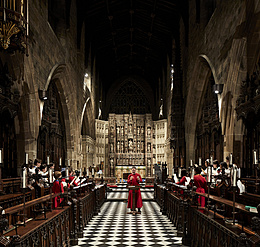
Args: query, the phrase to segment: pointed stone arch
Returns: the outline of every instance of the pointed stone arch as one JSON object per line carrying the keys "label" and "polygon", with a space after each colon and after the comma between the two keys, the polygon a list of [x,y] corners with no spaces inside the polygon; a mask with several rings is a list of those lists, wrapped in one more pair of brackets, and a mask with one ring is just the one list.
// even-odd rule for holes
{"label": "pointed stone arch", "polygon": [[188,92],[185,113],[185,128],[186,150],[186,156],[187,154],[186,160],[194,160],[196,155],[195,156],[196,138],[196,130],[197,124],[199,120],[201,107],[203,102],[203,96],[207,87],[211,74],[216,84],[215,70],[209,58],[205,55],[200,55],[197,59],[195,63],[194,69],[189,83],[190,87],[189,86]]}
{"label": "pointed stone arch", "polygon": [[47,91],[52,83],[54,84],[57,89],[57,94],[59,99],[60,107],[61,107],[62,121],[64,125],[65,137],[65,145],[66,149],[65,152],[65,157],[63,157],[63,165],[65,160],[66,159],[71,159],[72,155],[73,140],[72,135],[72,130],[77,128],[76,124],[77,122],[75,118],[76,116],[72,114],[75,110],[70,110],[73,106],[69,103],[73,101],[71,93],[73,91],[72,84],[68,80],[69,76],[66,64],[56,64],[51,70],[48,77],[43,90]]}

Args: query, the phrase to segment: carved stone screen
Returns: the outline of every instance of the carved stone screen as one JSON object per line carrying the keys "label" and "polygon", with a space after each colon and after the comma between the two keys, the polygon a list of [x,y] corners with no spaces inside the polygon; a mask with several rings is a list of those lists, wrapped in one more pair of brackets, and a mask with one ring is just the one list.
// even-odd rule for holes
{"label": "carved stone screen", "polygon": [[153,153],[153,123],[151,114],[133,114],[109,114],[109,135],[109,164],[110,176],[115,176],[118,178],[123,178],[123,174],[131,172],[131,169],[133,165],[137,167],[137,172],[143,177],[151,176],[152,163]]}

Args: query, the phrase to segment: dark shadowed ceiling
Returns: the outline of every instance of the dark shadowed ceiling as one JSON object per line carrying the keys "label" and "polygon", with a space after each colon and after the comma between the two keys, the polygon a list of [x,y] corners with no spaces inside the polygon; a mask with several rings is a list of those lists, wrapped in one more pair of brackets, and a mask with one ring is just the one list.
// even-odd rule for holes
{"label": "dark shadowed ceiling", "polygon": [[185,24],[187,19],[187,6],[188,0],[78,0],[80,8],[78,8],[80,21],[85,21],[87,43],[86,48],[91,47],[91,56],[96,58],[97,67],[105,90],[107,92],[111,84],[123,76],[136,75],[140,76],[148,82],[154,90],[157,87],[159,78],[162,72],[162,68],[166,65],[166,61],[167,54],[171,57],[172,38],[178,37],[180,16],[182,16]]}

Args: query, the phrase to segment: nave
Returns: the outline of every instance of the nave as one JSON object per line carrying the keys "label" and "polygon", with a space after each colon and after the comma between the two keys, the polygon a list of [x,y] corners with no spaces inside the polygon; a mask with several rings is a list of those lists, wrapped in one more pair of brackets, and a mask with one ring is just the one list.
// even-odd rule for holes
{"label": "nave", "polygon": [[141,191],[143,199],[143,206],[141,214],[134,215],[126,213],[130,210],[127,209],[126,196],[124,190],[129,190],[122,184],[116,188],[112,188],[110,192],[107,193],[108,200],[104,203],[99,214],[93,217],[90,222],[85,228],[83,232],[84,236],[83,238],[79,238],[79,242],[77,247],[90,246],[108,247],[111,246],[123,247],[130,246],[139,247],[150,246],[154,247],[169,246],[182,246],[181,241],[182,238],[177,236],[177,231],[175,226],[170,221],[167,216],[162,214],[157,203],[153,201],[153,188],[142,188]]}

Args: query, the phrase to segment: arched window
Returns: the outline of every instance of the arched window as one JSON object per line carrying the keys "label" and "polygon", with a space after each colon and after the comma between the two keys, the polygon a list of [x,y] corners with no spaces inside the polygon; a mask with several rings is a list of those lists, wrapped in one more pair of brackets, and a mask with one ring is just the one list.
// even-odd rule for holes
{"label": "arched window", "polygon": [[124,114],[131,112],[136,114],[140,114],[151,113],[150,107],[148,101],[145,96],[143,92],[134,82],[130,81],[128,81],[117,91],[111,105],[109,113]]}

